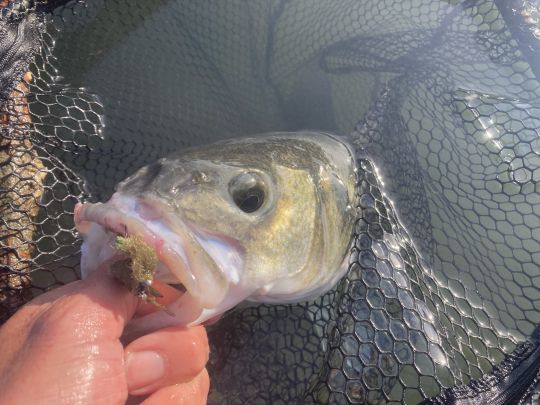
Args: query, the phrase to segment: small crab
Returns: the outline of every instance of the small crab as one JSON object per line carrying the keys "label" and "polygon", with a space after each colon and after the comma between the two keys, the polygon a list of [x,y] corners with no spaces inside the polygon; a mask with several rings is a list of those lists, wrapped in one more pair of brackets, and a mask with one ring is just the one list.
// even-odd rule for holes
{"label": "small crab", "polygon": [[115,240],[115,248],[129,256],[112,264],[110,270],[112,275],[132,293],[144,301],[168,312],[164,306],[158,303],[156,298],[159,298],[163,296],[159,291],[152,287],[153,282],[158,260],[154,251],[145,243],[143,239],[137,236],[122,236],[118,235]]}

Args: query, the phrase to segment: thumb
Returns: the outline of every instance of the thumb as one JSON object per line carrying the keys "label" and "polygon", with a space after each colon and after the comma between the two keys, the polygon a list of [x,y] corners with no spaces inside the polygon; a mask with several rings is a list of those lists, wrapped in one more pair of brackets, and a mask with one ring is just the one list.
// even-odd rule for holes
{"label": "thumb", "polygon": [[59,339],[64,342],[71,340],[80,341],[86,341],[100,339],[119,339],[126,324],[133,316],[137,307],[138,299],[117,282],[109,273],[108,268],[103,267],[89,275],[87,279],[74,282],[41,295],[24,306],[3,326],[7,326],[24,318],[26,324],[32,323],[32,335],[44,338]]}
{"label": "thumb", "polygon": [[71,291],[57,299],[52,306],[47,312],[47,316],[42,316],[43,320],[47,322],[47,327],[51,329],[51,324],[61,323],[66,325],[63,331],[64,337],[67,330],[71,330],[75,339],[119,339],[125,326],[133,316],[137,307],[138,299],[112,277],[107,268],[102,268],[89,275],[89,277],[73,286]]}
{"label": "thumb", "polygon": [[[125,325],[134,314],[138,300],[111,277],[104,268],[82,281],[75,282],[40,296],[24,306],[0,328],[0,341],[7,343],[0,354],[0,390],[7,403],[29,403],[55,401],[61,392],[66,403],[84,402],[89,403],[103,403],[103,398],[115,398],[115,403],[127,397],[124,364],[124,350],[119,340]],[[27,380],[32,381],[32,390],[28,391]]]}

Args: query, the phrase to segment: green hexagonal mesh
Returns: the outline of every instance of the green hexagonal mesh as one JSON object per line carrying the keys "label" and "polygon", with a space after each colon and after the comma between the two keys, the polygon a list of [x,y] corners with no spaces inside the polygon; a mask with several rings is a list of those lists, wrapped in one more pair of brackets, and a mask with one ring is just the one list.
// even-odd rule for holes
{"label": "green hexagonal mesh", "polygon": [[0,108],[0,318],[4,320],[32,296],[78,278],[79,240],[71,217],[76,201],[108,199],[115,184],[137,168],[173,150],[234,136],[281,130],[318,129],[349,135],[358,152],[358,215],[348,273],[336,288],[313,302],[290,305],[263,305],[237,309],[211,328],[211,403],[417,403],[449,388],[484,376],[540,324],[540,45],[540,15],[534,1],[354,0],[159,0],[32,2],[22,18],[37,18],[38,45],[28,67],[33,79],[17,84]]}

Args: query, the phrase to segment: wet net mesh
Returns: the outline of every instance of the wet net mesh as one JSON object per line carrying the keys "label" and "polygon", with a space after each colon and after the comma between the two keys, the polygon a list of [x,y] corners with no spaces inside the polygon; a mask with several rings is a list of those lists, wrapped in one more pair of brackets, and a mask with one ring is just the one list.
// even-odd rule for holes
{"label": "wet net mesh", "polygon": [[[0,319],[4,320],[32,296],[78,278],[79,238],[73,227],[73,208],[76,202],[108,199],[115,184],[139,167],[174,150],[229,137],[278,130],[317,129],[348,135],[358,151],[358,214],[349,271],[337,287],[315,301],[295,305],[249,306],[231,313],[211,329],[211,403],[417,403],[438,393],[444,388],[467,383],[489,372],[540,324],[540,106],[539,17],[537,6],[533,1],[361,1],[269,0],[179,1],[135,0],[110,2],[95,0],[88,2],[1,2],[6,29],[0,30],[0,40],[11,44],[1,60],[0,155]],[[19,64],[13,63],[18,51],[26,55]]]}

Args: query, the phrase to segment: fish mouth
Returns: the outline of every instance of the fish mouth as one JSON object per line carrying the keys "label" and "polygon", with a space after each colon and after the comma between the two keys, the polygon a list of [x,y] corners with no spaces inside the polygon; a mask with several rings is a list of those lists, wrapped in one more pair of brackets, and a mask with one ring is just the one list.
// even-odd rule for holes
{"label": "fish mouth", "polygon": [[[116,236],[138,236],[156,253],[158,260],[155,278],[166,283],[185,289],[184,295],[190,295],[190,302],[196,302],[201,309],[216,308],[224,300],[231,285],[238,284],[243,265],[242,249],[237,242],[225,236],[211,234],[184,222],[171,218],[170,208],[157,201],[149,201],[115,193],[107,203],[96,203],[76,204],[74,218],[75,226],[85,239],[82,247],[81,268],[83,278],[104,264],[112,264],[126,255],[114,248]],[[226,249],[228,253],[225,258],[220,256]]]}

